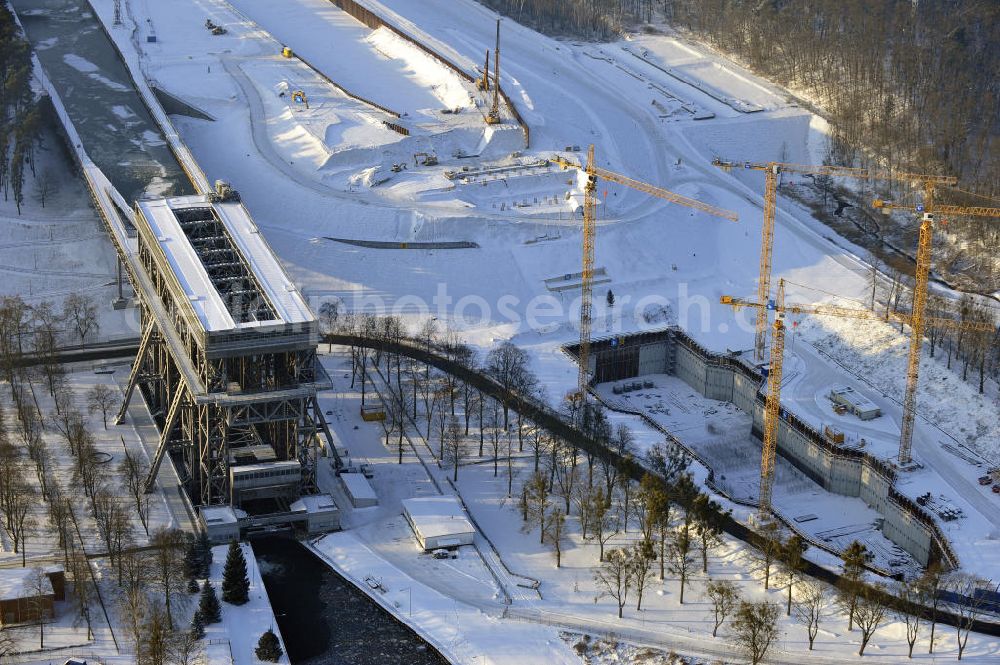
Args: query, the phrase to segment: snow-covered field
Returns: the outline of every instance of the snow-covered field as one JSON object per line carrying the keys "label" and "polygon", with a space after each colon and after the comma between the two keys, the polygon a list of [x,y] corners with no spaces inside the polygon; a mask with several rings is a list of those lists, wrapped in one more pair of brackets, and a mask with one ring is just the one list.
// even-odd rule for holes
{"label": "snow-covered field", "polygon": [[[475,662],[470,656],[483,653],[491,662],[562,663],[569,642],[553,641],[559,630],[590,633],[622,644],[623,652],[634,653],[629,643],[670,651],[704,662],[733,658],[725,626],[716,640],[711,640],[711,604],[702,596],[706,579],[731,579],[746,597],[784,603],[786,587],[779,582],[764,592],[760,564],[738,542],[729,539],[709,554],[707,576],[697,564],[683,605],[678,602],[678,579],[668,573],[664,582],[655,574],[643,598],[643,609],[636,612],[634,594],[622,620],[616,619],[614,601],[599,594],[592,575],[599,547],[593,539],[583,540],[575,517],[570,517],[561,567],[557,569],[551,546],[539,544],[537,529],[524,531],[516,499],[507,496],[508,472],[503,458],[495,477],[492,459],[475,455],[479,432],[473,426],[467,445],[472,452],[453,487],[448,480],[452,470],[438,468],[436,434],[428,442],[418,433],[424,422],[421,412],[408,429],[403,465],[397,464],[394,434],[389,447],[384,445],[382,427],[359,418],[360,386],[351,387],[347,354],[337,353],[322,360],[334,382],[334,389],[320,396],[336,437],[349,449],[353,463],[366,462],[375,467],[372,482],[380,501],[378,508],[347,509],[346,532],[323,537],[313,547],[327,562],[425,636],[456,662]],[[438,561],[419,551],[411,530],[399,512],[402,498],[435,494],[459,494],[487,540],[477,536],[476,545],[459,548],[458,559]],[[835,663],[857,659],[858,632],[845,632],[846,619],[832,606],[823,623],[810,662]],[[905,630],[901,623],[890,618],[877,634],[865,654],[891,663],[905,657]],[[803,627],[782,616],[780,645],[773,663],[800,663],[807,644]],[[977,636],[977,652],[966,652],[962,660],[989,662],[1000,653],[1000,641]],[[954,659],[953,630],[941,630],[933,658],[918,650],[915,660]],[[527,447],[523,454],[513,453],[514,490],[531,472],[532,456]],[[634,523],[627,532],[614,536],[606,547],[622,547],[640,537]],[[520,651],[520,660],[512,660],[507,647],[523,640],[534,648]],[[372,590],[365,580],[369,575],[381,581],[384,591]],[[537,593],[517,585],[533,579],[540,581]],[[335,488],[336,480],[329,473],[323,482]],[[506,605],[501,587],[513,601]],[[799,496],[799,506],[812,499]]]}

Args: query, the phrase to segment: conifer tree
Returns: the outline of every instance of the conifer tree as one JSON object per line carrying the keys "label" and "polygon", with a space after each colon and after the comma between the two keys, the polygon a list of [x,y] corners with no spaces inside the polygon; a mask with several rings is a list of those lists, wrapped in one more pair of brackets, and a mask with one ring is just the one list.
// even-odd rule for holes
{"label": "conifer tree", "polygon": [[205,629],[204,620],[200,611],[200,610],[194,613],[189,633],[192,638],[197,640],[205,637]]}
{"label": "conifer tree", "polygon": [[249,599],[249,583],[246,562],[242,549],[236,541],[232,541],[229,547],[223,573],[222,586],[222,598],[225,602],[236,605],[245,604]]}
{"label": "conifer tree", "polygon": [[197,612],[201,617],[203,624],[210,624],[219,622],[222,619],[221,606],[215,592],[215,590],[210,581],[206,580],[203,585]]}
{"label": "conifer tree", "polygon": [[213,557],[211,544],[205,531],[200,531],[196,537],[196,548],[199,554],[199,560],[201,564],[200,578],[208,578],[210,574],[210,567],[213,561]]}
{"label": "conifer tree", "polygon": [[283,653],[279,640],[271,628],[261,635],[256,648],[255,653],[258,659],[265,662],[277,662],[281,657]]}

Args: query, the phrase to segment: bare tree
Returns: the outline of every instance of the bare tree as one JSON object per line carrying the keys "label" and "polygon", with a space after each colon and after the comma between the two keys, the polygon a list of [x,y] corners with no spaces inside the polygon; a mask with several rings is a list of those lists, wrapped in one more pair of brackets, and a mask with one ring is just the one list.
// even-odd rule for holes
{"label": "bare tree", "polygon": [[941,602],[940,592],[944,585],[944,579],[941,564],[935,561],[928,565],[917,582],[916,587],[922,599],[922,604],[930,610],[929,654],[932,654],[934,650],[936,626],[939,606]]}
{"label": "bare tree", "polygon": [[627,601],[633,578],[631,571],[631,557],[624,549],[612,549],[607,553],[602,564],[594,573],[594,579],[599,591],[597,598],[607,596],[613,598],[617,604],[619,618],[623,617],[623,609]]}
{"label": "bare tree", "polygon": [[27,606],[32,616],[31,620],[37,622],[39,633],[39,650],[44,650],[44,643],[45,625],[51,618],[51,611],[53,599],[51,582],[43,568],[37,567],[32,569],[26,584],[29,595],[27,599]]}
{"label": "bare tree", "polygon": [[506,401],[506,396],[511,392],[524,391],[530,385],[534,384],[535,380],[528,366],[528,357],[526,353],[509,341],[504,341],[489,352],[486,359],[486,371],[503,389],[503,424],[506,429],[509,421],[508,414],[509,405]]}
{"label": "bare tree", "polygon": [[881,583],[863,586],[857,596],[853,612],[855,621],[862,633],[858,656],[863,656],[865,648],[885,617],[887,609],[884,599],[885,587]]}
{"label": "bare tree", "polygon": [[72,293],[64,299],[63,312],[64,318],[68,321],[80,339],[81,345],[85,343],[86,336],[92,331],[96,332],[99,328],[99,324],[96,304],[91,297],[77,293]]}
{"label": "bare tree", "polygon": [[751,660],[752,665],[757,665],[762,662],[773,644],[779,636],[777,623],[780,610],[776,604],[768,602],[754,602],[742,601],[732,622],[734,647]]}
{"label": "bare tree", "polygon": [[443,444],[442,457],[443,461],[453,467],[453,482],[457,482],[459,467],[465,460],[467,455],[465,440],[462,431],[461,424],[455,416],[449,416]]}
{"label": "bare tree", "polygon": [[[327,300],[320,305],[318,312],[323,332],[329,334],[336,328],[340,310],[340,300]],[[332,352],[332,341],[328,345],[328,352]]]}
{"label": "bare tree", "polygon": [[147,589],[152,581],[154,572],[152,560],[146,552],[128,550],[122,554],[122,574],[120,578],[116,602],[120,619],[124,623],[136,653],[140,652],[149,602]]}
{"label": "bare tree", "polygon": [[73,596],[74,603],[77,613],[77,620],[85,622],[88,633],[88,639],[93,639],[93,634],[91,616],[91,603],[94,595],[91,581],[89,563],[83,552],[76,549],[70,540],[68,549],[67,562],[67,570],[72,580]]}
{"label": "bare tree", "polygon": [[167,659],[170,665],[196,665],[201,662],[204,653],[201,640],[189,630],[179,630],[172,633],[169,638],[167,648]]}
{"label": "bare tree", "polygon": [[102,415],[104,428],[107,429],[107,418],[108,412],[112,410],[117,402],[117,396],[115,392],[105,384],[96,384],[87,394],[89,412],[93,413],[99,411]]}
{"label": "bare tree", "polygon": [[34,180],[34,196],[37,202],[44,208],[48,199],[55,190],[56,186],[56,182],[53,171],[47,167],[37,175]]}
{"label": "bare tree", "polygon": [[186,543],[186,537],[183,531],[176,529],[159,529],[154,531],[150,539],[150,544],[153,548],[151,581],[163,596],[166,616],[166,622],[168,629],[173,626],[172,605],[184,596],[185,586],[184,573],[184,554]]}
{"label": "bare tree", "polygon": [[987,597],[981,590],[990,589],[991,585],[989,581],[965,574],[957,574],[952,577],[948,585],[949,590],[963,598],[962,602],[953,604],[954,612],[958,619],[955,625],[956,631],[956,640],[958,651],[958,660],[962,659],[968,638],[976,622],[986,609]]}
{"label": "bare tree", "polygon": [[779,528],[777,523],[773,521],[767,521],[762,525],[758,531],[761,541],[756,553],[758,561],[763,567],[764,571],[764,584],[765,590],[769,588],[771,573],[773,567],[780,557],[782,550],[782,543]]}
{"label": "bare tree", "polygon": [[652,543],[648,540],[641,540],[630,548],[629,553],[631,560],[631,564],[632,584],[636,591],[637,599],[636,611],[641,611],[641,606],[644,592],[650,573],[650,567],[652,562],[656,556]]}
{"label": "bare tree", "polygon": [[678,576],[680,585],[679,603],[683,604],[685,587],[688,582],[688,577],[693,568],[694,564],[691,554],[692,543],[689,531],[683,528],[677,528],[672,531],[669,537],[669,542],[667,547],[668,569],[671,574]]}
{"label": "bare tree", "polygon": [[897,619],[905,624],[908,649],[908,658],[912,659],[912,655],[916,640],[918,639],[921,621],[920,610],[912,613],[907,610],[921,606],[923,599],[919,588],[910,582],[900,580],[893,587],[893,594],[903,603],[893,608],[893,614]]}
{"label": "bare tree", "polygon": [[605,557],[605,547],[608,542],[619,530],[618,512],[612,505],[611,498],[605,494],[603,488],[597,487],[593,494],[591,527],[599,546],[599,561],[603,561]]}
{"label": "bare tree", "polygon": [[145,482],[149,472],[149,466],[144,459],[132,454],[126,449],[124,457],[119,467],[119,471],[123,479],[123,484],[132,498],[136,513],[147,535],[149,531],[148,525],[149,513],[149,495],[145,490]]}
{"label": "bare tree", "polygon": [[560,507],[555,507],[545,516],[544,534],[553,550],[556,556],[556,568],[561,568],[561,557],[566,538],[565,526],[566,514]]}
{"label": "bare tree", "polygon": [[736,608],[741,598],[734,582],[727,580],[719,580],[717,581],[709,581],[706,587],[706,594],[712,603],[714,618],[713,637],[717,637],[717,631]]}
{"label": "bare tree", "polygon": [[809,641],[809,650],[811,651],[821,623],[829,608],[829,597],[824,586],[817,582],[809,582],[800,586],[799,598],[793,606],[796,619],[806,627]]}
{"label": "bare tree", "polygon": [[545,533],[544,528],[550,502],[548,490],[548,484],[544,474],[534,473],[523,485],[525,529],[529,531],[538,526],[540,533],[540,542],[544,543]]}
{"label": "bare tree", "polygon": [[169,613],[159,602],[151,602],[147,611],[139,655],[140,661],[147,665],[167,665],[169,637],[172,631]]}

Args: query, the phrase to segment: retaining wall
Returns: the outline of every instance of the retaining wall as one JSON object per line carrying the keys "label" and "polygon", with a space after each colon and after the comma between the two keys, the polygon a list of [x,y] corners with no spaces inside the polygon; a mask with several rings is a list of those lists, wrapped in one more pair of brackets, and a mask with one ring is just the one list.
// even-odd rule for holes
{"label": "retaining wall", "polygon": [[[475,82],[476,77],[436,51],[387,21],[379,15],[355,0],[329,0],[335,5],[371,29],[386,28],[398,36],[439,61],[458,75],[469,82]],[[511,99],[498,83],[499,93],[509,111],[523,131],[526,148],[530,147],[530,129]]]}
{"label": "retaining wall", "polygon": [[[923,565],[939,559],[949,567],[957,567],[958,562],[947,541],[927,512],[895,489],[896,472],[881,460],[859,450],[841,448],[830,443],[816,430],[792,413],[782,407],[778,427],[777,449],[780,455],[830,493],[858,497],[884,517],[882,531],[887,538],[904,549]],[[616,380],[654,373],[663,373],[675,375],[707,398],[731,402],[753,417],[752,434],[762,438],[765,398],[760,389],[764,378],[757,368],[736,357],[709,352],[677,328],[653,333],[595,341],[592,347],[596,380]],[[637,348],[640,359],[638,363],[629,360]]]}

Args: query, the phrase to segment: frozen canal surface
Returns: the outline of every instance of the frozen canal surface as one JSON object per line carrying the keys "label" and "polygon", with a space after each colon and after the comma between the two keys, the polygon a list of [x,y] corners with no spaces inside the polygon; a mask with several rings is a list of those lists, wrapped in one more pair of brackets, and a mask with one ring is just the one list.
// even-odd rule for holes
{"label": "frozen canal surface", "polygon": [[269,538],[253,541],[253,547],[270,600],[292,663],[298,665],[383,665],[387,663],[405,663],[409,665],[447,665],[447,661],[411,630],[399,622],[364,594],[338,575],[304,547],[292,540]]}
{"label": "frozen canal surface", "polygon": [[87,4],[82,0],[14,0],[12,4],[45,71],[56,88],[83,140],[85,150],[127,200],[134,200],[146,193],[162,195],[194,193],[192,186],[171,153],[166,142],[133,86],[127,70]]}

